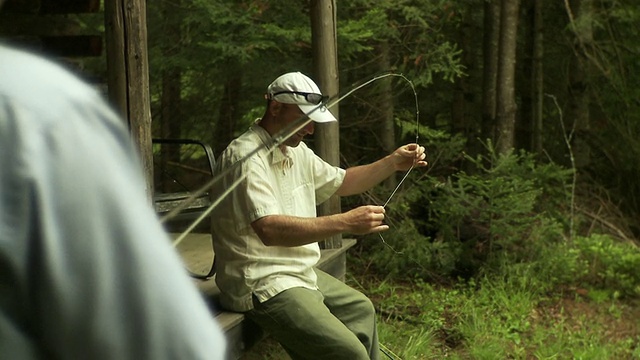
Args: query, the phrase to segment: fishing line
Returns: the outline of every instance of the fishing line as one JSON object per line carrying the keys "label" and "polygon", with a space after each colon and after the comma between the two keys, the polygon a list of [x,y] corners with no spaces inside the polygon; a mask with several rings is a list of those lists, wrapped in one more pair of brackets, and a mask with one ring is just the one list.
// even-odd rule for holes
{"label": "fishing line", "polygon": [[217,205],[247,177],[247,173],[244,173],[226,190],[190,225],[186,230],[181,233],[179,237],[174,240],[173,245],[176,246],[205,218],[206,218]]}
{"label": "fishing line", "polygon": [[379,343],[379,350],[386,356],[390,359],[393,360],[402,360],[399,356],[394,353],[389,349],[381,343]]}
{"label": "fishing line", "polygon": [[[415,107],[416,124],[415,143],[418,147],[419,135],[419,106],[417,92],[415,89],[413,82],[401,74],[395,74],[395,76],[399,76],[409,83],[414,95]],[[403,184],[408,177],[411,172],[415,167],[416,163],[415,157],[411,166],[406,172],[400,181],[396,186],[382,206],[385,209],[393,197]],[[404,252],[398,251],[389,244],[388,244],[380,232],[378,234],[383,244],[385,245],[395,253],[400,255]]]}
{"label": "fishing line", "polygon": [[[249,158],[265,148],[270,153],[280,146],[284,141],[307,125],[311,120],[306,116],[298,119],[274,136],[271,143],[263,144],[250,152],[221,173],[213,178],[206,184],[180,203],[180,205],[175,208],[161,219],[161,223],[169,220],[193,202],[198,197],[203,194],[230,172],[243,163]],[[173,245],[176,246],[203,220],[213,211],[226,196],[230,193],[246,178],[247,174],[242,174],[239,178],[234,181],[223,193],[219,195],[213,203],[184,231],[174,240]],[[309,114],[321,107],[321,105],[312,110]]]}

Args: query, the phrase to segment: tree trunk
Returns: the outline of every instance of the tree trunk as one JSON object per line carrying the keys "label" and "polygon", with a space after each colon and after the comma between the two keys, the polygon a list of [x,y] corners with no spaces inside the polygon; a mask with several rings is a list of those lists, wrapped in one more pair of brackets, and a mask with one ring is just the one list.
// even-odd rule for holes
{"label": "tree trunk", "polygon": [[590,103],[589,88],[591,68],[587,53],[593,44],[593,29],[592,24],[593,0],[571,0],[567,10],[569,14],[572,29],[576,37],[574,43],[574,56],[569,71],[569,101],[566,119],[572,122],[572,127],[575,132],[572,151],[575,157],[575,166],[579,168],[584,167],[590,164],[590,149],[586,139],[590,130]]}
{"label": "tree trunk", "polygon": [[[458,77],[455,81],[452,104],[451,115],[451,129],[453,133],[459,133],[467,137],[467,126],[465,116],[466,111],[465,94],[465,90],[468,86],[466,82],[466,77]],[[469,55],[468,41],[469,37],[466,33],[467,26],[465,17],[463,18],[460,25],[458,35],[458,43],[461,48],[462,54],[462,62],[465,66],[469,64],[468,59]]]}
{"label": "tree trunk", "polygon": [[543,75],[542,58],[543,54],[542,11],[543,0],[525,0],[522,6],[525,20],[524,33],[524,40],[525,48],[517,73],[520,74],[519,79],[518,93],[521,94],[521,107],[519,111],[520,116],[516,120],[516,134],[515,147],[527,150],[538,154],[542,154],[542,116],[543,94]]}
{"label": "tree trunk", "polygon": [[484,26],[483,49],[483,65],[482,102],[482,140],[490,139],[495,141],[496,98],[498,71],[498,61],[500,26],[500,15],[501,5],[500,0],[487,0],[484,4]]}
{"label": "tree trunk", "polygon": [[[333,97],[339,93],[337,54],[336,7],[336,0],[311,0],[310,9],[312,44],[315,77],[323,94]],[[337,121],[329,123],[316,124],[314,138],[318,155],[330,164],[338,166],[340,162],[339,137],[339,129]],[[340,196],[335,195],[318,207],[318,214],[322,216],[341,212]],[[321,248],[340,248],[342,244],[342,238],[340,234],[321,242]],[[329,109],[338,120],[339,114],[337,106]]]}
{"label": "tree trunk", "polygon": [[521,96],[519,116],[516,122],[516,136],[515,147],[535,152],[540,139],[536,139],[536,133],[540,134],[537,125],[541,119],[540,109],[542,96],[542,70],[541,66],[542,56],[541,8],[542,0],[524,0],[522,5],[525,22],[523,28],[524,34],[524,51],[520,52],[522,56],[517,72],[519,74],[518,81],[518,92]]}
{"label": "tree trunk", "polygon": [[[478,134],[473,130],[477,127],[473,126],[470,111],[471,105],[470,103],[473,95],[470,89],[469,78],[466,76],[456,77],[453,96],[451,114],[452,123],[451,126],[453,133],[462,135],[467,141],[467,151],[474,156],[481,151],[476,140]],[[471,47],[472,37],[472,27],[470,23],[472,17],[473,7],[467,7],[461,20],[458,35],[458,43],[462,52],[461,62],[470,73],[475,71],[472,57],[473,51]],[[461,162],[464,167],[469,162]]]}
{"label": "tree trunk", "polygon": [[515,123],[517,106],[515,100],[515,74],[517,39],[517,33],[519,9],[520,0],[502,0],[501,17],[498,71],[497,90],[497,105],[496,109],[497,129],[496,151],[500,154],[506,154],[514,148]]}
{"label": "tree trunk", "polygon": [[541,155],[543,150],[542,138],[543,126],[543,100],[544,88],[543,57],[544,53],[543,34],[543,25],[542,8],[543,0],[534,0],[533,15],[533,30],[532,87],[532,151]]}
{"label": "tree trunk", "polygon": [[144,0],[113,0],[105,2],[105,30],[108,56],[107,58],[109,97],[128,122],[132,137],[138,148],[147,186],[146,191],[150,203],[153,195],[153,168],[149,82],[149,69],[147,49],[146,4]]}

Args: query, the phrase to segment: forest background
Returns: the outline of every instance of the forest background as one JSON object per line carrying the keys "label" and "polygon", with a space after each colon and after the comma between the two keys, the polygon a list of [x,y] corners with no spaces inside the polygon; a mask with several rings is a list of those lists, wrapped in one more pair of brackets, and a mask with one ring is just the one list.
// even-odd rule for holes
{"label": "forest background", "polygon": [[[339,136],[341,166],[367,163],[418,137],[427,150],[430,167],[425,171],[414,171],[387,206],[390,229],[383,237],[365,237],[350,254],[350,282],[372,297],[380,313],[381,340],[403,358],[640,358],[637,299],[640,294],[640,255],[637,238],[640,233],[640,116],[639,107],[640,9],[633,0],[577,0],[467,1],[425,0],[379,1],[355,0],[336,3],[340,93],[346,93],[355,84],[388,70],[403,75],[415,85],[419,114],[410,84],[401,78],[385,78],[359,90],[340,103]],[[217,154],[264,112],[266,85],[283,72],[300,71],[314,77],[308,1],[173,0],[148,2],[152,113],[155,137],[194,138],[211,144]],[[384,204],[397,179],[361,197],[342,199],[343,210],[364,203]],[[275,347],[261,358],[277,358],[283,353]]]}
{"label": "forest background", "polygon": [[[344,167],[371,162],[416,139],[426,147],[429,167],[399,174],[362,196],[340,198],[342,211],[363,204],[385,204],[389,232],[357,238],[359,243],[349,251],[347,282],[369,295],[378,311],[380,340],[389,359],[640,359],[640,159],[640,7],[637,0],[155,0],[146,2],[150,97],[153,138],[189,138],[211,145],[215,156],[264,113],[266,85],[282,73],[299,70],[320,82],[339,80],[332,98],[350,94],[331,109],[340,113],[336,132],[316,123],[316,135],[306,141],[324,157],[326,148],[340,151],[330,161]],[[105,91],[107,62],[101,47],[106,36],[104,1],[14,0],[4,5],[0,33],[37,49],[45,43],[33,33],[91,35],[67,38],[66,50],[82,50],[75,59],[57,59]],[[167,151],[154,148],[156,175],[164,175],[165,165],[175,161],[190,168],[205,157],[205,151]],[[246,354],[245,359],[287,359],[281,347],[267,338]],[[336,58],[318,51],[318,24],[335,24]],[[188,191],[184,181],[154,181],[158,192],[170,185]],[[90,14],[69,14],[55,11],[80,5],[91,7]],[[318,69],[319,58],[328,59],[334,68]],[[332,7],[336,14],[318,12],[318,7]],[[371,82],[351,93],[355,85]],[[4,11],[14,5],[19,12]]]}
{"label": "forest background", "polygon": [[[387,207],[390,230],[382,236],[364,237],[350,254],[348,281],[372,297],[380,315],[381,341],[403,358],[616,358],[640,358],[638,324],[640,285],[640,255],[637,238],[640,234],[640,80],[640,9],[635,0],[355,0],[335,1],[340,94],[384,71],[391,71],[409,78],[417,93],[403,78],[393,77],[373,82],[339,103],[339,139],[341,166],[368,163],[417,138],[427,148],[429,168],[412,172]],[[154,137],[191,138],[210,144],[217,154],[264,112],[266,85],[283,72],[300,71],[314,77],[309,2],[284,0],[164,0],[147,2],[152,113]],[[365,203],[383,204],[399,179],[393,179],[361,197],[341,199],[343,210]],[[279,358],[283,353],[275,346],[264,355],[264,348],[256,352],[260,358]]]}

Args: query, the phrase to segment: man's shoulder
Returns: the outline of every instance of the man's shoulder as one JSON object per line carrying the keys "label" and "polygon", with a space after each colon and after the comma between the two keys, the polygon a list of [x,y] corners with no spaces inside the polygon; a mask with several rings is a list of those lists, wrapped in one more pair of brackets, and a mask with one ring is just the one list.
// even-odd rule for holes
{"label": "man's shoulder", "polygon": [[[235,162],[236,161],[253,153],[260,149],[264,143],[259,135],[252,129],[248,129],[247,131],[230,142],[223,152],[221,157]],[[257,156],[263,153],[263,151],[258,151]]]}
{"label": "man's shoulder", "polygon": [[[121,126],[122,121],[115,115],[96,89],[87,84],[77,76],[53,61],[33,53],[0,44],[0,96],[3,100],[1,105],[7,112],[10,107],[21,111],[12,110],[15,116],[20,116],[22,125],[29,121],[38,126],[59,126],[66,125],[72,128],[78,122],[86,123],[91,122],[110,123],[111,126]],[[89,114],[97,114],[101,116],[89,116]]]}
{"label": "man's shoulder", "polygon": [[89,97],[94,98],[97,93],[77,76],[53,61],[34,53],[0,44],[0,78],[4,79],[0,85],[0,93],[10,94],[15,98],[25,98],[32,104],[41,97],[49,104],[53,103],[57,98],[69,97],[84,98]]}

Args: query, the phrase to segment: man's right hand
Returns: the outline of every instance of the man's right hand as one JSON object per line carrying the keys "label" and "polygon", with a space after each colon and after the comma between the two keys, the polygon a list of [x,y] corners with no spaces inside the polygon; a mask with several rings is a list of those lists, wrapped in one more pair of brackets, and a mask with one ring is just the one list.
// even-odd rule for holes
{"label": "man's right hand", "polygon": [[381,232],[389,229],[389,226],[383,223],[385,211],[384,206],[365,205],[353,209],[342,214],[349,230],[347,232],[357,235],[363,235],[365,234]]}
{"label": "man's right hand", "polygon": [[390,227],[383,223],[385,211],[384,207],[368,205],[356,208],[346,212],[318,217],[299,217],[284,215],[268,215],[254,221],[251,225],[256,234],[266,246],[300,246],[325,239],[331,236],[342,233],[350,233],[356,235],[361,235],[386,231]]}

